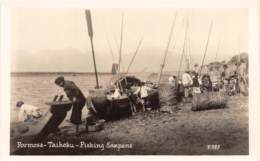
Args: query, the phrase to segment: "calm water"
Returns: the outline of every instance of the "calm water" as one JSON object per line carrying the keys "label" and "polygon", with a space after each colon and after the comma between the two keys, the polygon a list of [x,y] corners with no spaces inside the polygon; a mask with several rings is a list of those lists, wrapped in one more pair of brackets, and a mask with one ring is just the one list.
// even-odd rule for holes
{"label": "calm water", "polygon": [[[45,108],[49,108],[47,107],[49,106],[45,105],[45,102],[51,101],[61,88],[60,88],[54,84],[54,80],[59,75],[26,75],[12,76],[11,79],[11,120],[16,120],[17,116],[17,109],[15,106],[17,101],[21,100],[28,104],[34,105],[38,107]],[[74,81],[77,86],[81,89],[83,93],[87,93],[88,89],[93,89],[96,83],[94,75],[78,75],[74,76],[70,75],[66,75],[65,78],[69,80]],[[109,85],[113,76],[111,75],[100,75],[99,78],[99,82],[101,86],[105,87]]]}
{"label": "calm water", "polygon": [[[54,84],[54,80],[60,75],[56,74],[19,74],[17,75],[12,75],[11,78],[11,121],[17,120],[17,116],[18,110],[15,106],[17,101],[21,100],[28,104],[30,104],[42,108],[46,109],[49,107],[44,102],[52,101],[54,96],[62,89]],[[86,95],[89,89],[93,89],[96,84],[95,76],[92,74],[77,74],[75,75],[69,74],[64,75],[65,79],[73,81],[82,91]],[[104,88],[108,86],[113,82],[114,82],[117,77],[112,75],[106,74],[99,74],[99,84]],[[155,81],[157,80],[157,76],[150,73],[144,73],[142,74],[136,74],[136,76],[142,80],[146,80]],[[168,81],[168,76],[162,77],[162,81]]]}

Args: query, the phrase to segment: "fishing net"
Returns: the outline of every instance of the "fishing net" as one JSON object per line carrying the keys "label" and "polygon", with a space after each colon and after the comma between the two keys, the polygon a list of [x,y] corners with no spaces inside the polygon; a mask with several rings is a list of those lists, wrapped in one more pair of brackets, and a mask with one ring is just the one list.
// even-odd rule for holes
{"label": "fishing net", "polygon": [[169,85],[171,84],[166,83],[164,84],[160,84],[159,89],[159,99],[161,108],[163,106],[171,106],[177,104],[177,88],[174,86]]}

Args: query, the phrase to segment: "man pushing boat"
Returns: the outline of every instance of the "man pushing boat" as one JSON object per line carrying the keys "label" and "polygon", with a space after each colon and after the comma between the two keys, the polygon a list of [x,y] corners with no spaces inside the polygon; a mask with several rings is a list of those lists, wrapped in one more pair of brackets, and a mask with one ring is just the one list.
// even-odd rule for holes
{"label": "man pushing boat", "polygon": [[69,99],[69,100],[73,102],[73,106],[72,113],[70,119],[71,122],[76,125],[76,133],[80,132],[79,131],[79,126],[82,122],[81,118],[82,110],[85,105],[86,101],[86,98],[82,92],[79,88],[74,82],[67,80],[65,80],[63,76],[59,76],[61,77],[57,77],[55,81],[55,84],[63,88],[64,90],[64,91]]}

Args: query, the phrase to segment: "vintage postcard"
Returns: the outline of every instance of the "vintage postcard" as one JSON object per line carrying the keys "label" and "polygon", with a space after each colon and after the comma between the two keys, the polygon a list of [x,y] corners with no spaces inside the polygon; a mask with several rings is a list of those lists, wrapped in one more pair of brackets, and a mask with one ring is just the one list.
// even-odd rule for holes
{"label": "vintage postcard", "polygon": [[11,156],[24,155],[174,155],[249,155],[249,93],[250,80],[249,76],[250,66],[250,7],[189,7],[172,5],[161,7],[126,7],[55,7],[24,6],[8,7],[8,14],[10,45],[10,147],[9,151]]}

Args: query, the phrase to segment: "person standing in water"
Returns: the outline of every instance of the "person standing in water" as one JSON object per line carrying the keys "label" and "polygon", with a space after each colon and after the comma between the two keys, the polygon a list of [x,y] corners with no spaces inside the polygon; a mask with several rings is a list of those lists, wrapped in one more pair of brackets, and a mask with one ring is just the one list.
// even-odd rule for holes
{"label": "person standing in water", "polygon": [[61,77],[56,78],[55,83],[57,85],[60,87],[64,88],[63,89],[70,101],[73,101],[73,106],[72,113],[70,119],[71,122],[76,125],[76,133],[80,132],[79,131],[79,126],[82,122],[81,118],[82,110],[85,105],[86,101],[86,98],[82,92],[79,88],[74,82],[67,80],[65,80],[63,76],[59,76]]}

